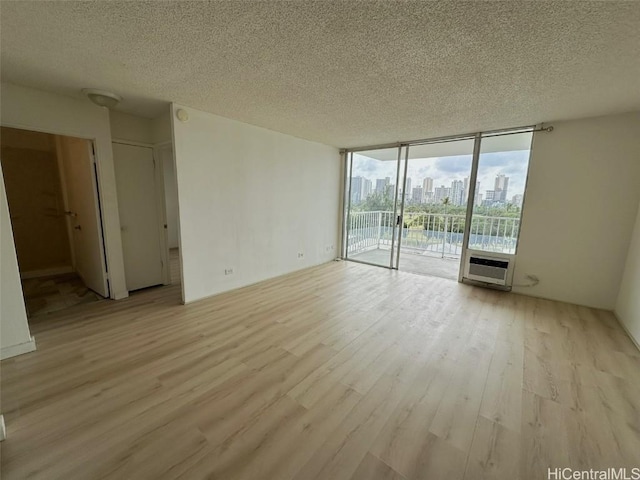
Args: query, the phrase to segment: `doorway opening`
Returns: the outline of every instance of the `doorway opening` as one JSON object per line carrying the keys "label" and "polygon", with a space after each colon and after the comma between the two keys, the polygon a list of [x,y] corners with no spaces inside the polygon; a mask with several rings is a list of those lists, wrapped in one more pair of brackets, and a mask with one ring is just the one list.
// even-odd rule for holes
{"label": "doorway opening", "polygon": [[1,127],[0,138],[2,168],[27,315],[30,319],[80,304],[98,301],[110,296],[103,233],[102,218],[92,140],[5,127]]}
{"label": "doorway opening", "polygon": [[179,261],[177,213],[177,190],[174,169],[172,143],[157,145],[114,139],[112,143],[120,225],[127,290],[130,294],[161,285],[181,285]]}
{"label": "doorway opening", "polygon": [[169,252],[170,276],[170,282],[173,286],[182,284],[180,263],[178,211],[178,195],[174,156],[172,143],[168,142],[158,145],[156,148],[157,157],[162,167],[164,192],[165,208],[166,241]]}

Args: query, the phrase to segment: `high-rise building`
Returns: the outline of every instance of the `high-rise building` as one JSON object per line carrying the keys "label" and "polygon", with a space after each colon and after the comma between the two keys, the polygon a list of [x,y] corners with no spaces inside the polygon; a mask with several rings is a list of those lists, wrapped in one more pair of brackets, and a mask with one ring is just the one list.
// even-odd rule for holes
{"label": "high-rise building", "polygon": [[448,188],[443,185],[440,186],[442,187],[436,187],[434,190],[434,197],[433,202],[437,204],[442,203],[443,203],[444,199],[448,197],[449,199],[449,203],[453,203],[451,201],[451,188]]}
{"label": "high-rise building", "polygon": [[366,178],[364,178],[362,192],[362,199],[363,201],[371,195],[372,191],[372,181]]}
{"label": "high-rise building", "polygon": [[375,193],[379,195],[384,195],[387,193],[388,187],[390,184],[390,177],[386,177],[383,179],[376,179],[376,182]]}
{"label": "high-rise building", "polygon": [[411,199],[412,203],[418,204],[423,203],[424,200],[423,195],[423,187],[416,187],[412,189],[412,197]]}
{"label": "high-rise building", "polygon": [[464,182],[460,180],[454,180],[451,184],[451,194],[450,203],[454,205],[459,206],[464,204],[465,195]]}
{"label": "high-rise building", "polygon": [[503,174],[498,174],[495,179],[494,186],[495,195],[494,196],[494,201],[499,202],[506,202],[507,198],[508,186],[509,182],[509,178]]}
{"label": "high-rise building", "polygon": [[362,182],[365,178],[358,176],[351,178],[351,198],[350,200],[352,204],[358,204],[361,202]]}
{"label": "high-rise building", "polygon": [[523,195],[521,194],[517,194],[512,197],[511,203],[519,207],[522,207],[523,201]]}
{"label": "high-rise building", "polygon": [[371,180],[360,176],[356,176],[351,178],[351,204],[358,204],[364,201],[371,194],[372,184]]}
{"label": "high-rise building", "polygon": [[434,182],[433,178],[427,177],[423,180],[423,183],[422,185],[424,194],[428,193],[429,192],[433,192],[433,182]]}
{"label": "high-rise building", "polygon": [[496,177],[495,181],[494,190],[507,190],[509,181],[509,177],[507,177],[503,174],[498,174]]}
{"label": "high-rise building", "polygon": [[396,185],[394,184],[389,183],[386,187],[385,190],[385,195],[389,197],[391,197],[395,196],[396,192],[395,191]]}
{"label": "high-rise building", "polygon": [[497,201],[496,198],[496,192],[493,190],[487,190],[485,194],[484,205],[491,206]]}
{"label": "high-rise building", "polygon": [[407,177],[404,192],[403,190],[404,195],[405,199],[404,197],[405,202],[411,201],[412,197],[412,179],[409,177]]}
{"label": "high-rise building", "polygon": [[[464,177],[464,188],[462,206],[468,201],[470,195],[469,188],[470,181],[469,177]],[[476,182],[475,195],[475,200],[474,204],[479,205],[482,203],[480,191],[480,182]]]}
{"label": "high-rise building", "polygon": [[[461,205],[464,205],[469,199],[470,194],[469,189],[469,177],[465,177],[464,182],[464,198]],[[482,195],[480,192],[480,182],[476,182],[476,191],[475,196],[474,205],[482,205]]]}

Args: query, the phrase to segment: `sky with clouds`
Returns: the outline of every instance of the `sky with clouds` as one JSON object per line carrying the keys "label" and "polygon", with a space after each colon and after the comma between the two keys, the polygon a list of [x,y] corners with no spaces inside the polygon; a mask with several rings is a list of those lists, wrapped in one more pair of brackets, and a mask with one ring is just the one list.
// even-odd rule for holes
{"label": "sky with clouds", "polygon": [[[481,154],[478,172],[478,180],[480,184],[479,193],[485,194],[486,190],[493,190],[495,178],[499,174],[504,174],[509,177],[508,196],[510,200],[514,194],[523,194],[526,180],[529,156],[529,150],[518,150],[520,151],[485,153]],[[429,177],[434,179],[434,188],[443,185],[450,188],[452,180],[462,180],[470,176],[472,155],[442,157],[410,159],[407,176],[411,179],[411,188],[421,186],[424,178]],[[381,161],[354,153],[353,176],[360,176],[370,179],[375,190],[376,179],[390,177],[391,183],[395,183],[396,171],[396,161]]]}

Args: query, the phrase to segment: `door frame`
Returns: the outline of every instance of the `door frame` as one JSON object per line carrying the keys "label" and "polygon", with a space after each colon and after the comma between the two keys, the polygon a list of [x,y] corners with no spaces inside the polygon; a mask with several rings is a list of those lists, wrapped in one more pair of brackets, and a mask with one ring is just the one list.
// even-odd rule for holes
{"label": "door frame", "polygon": [[[397,269],[397,265],[394,264],[394,248],[398,232],[397,223],[398,196],[400,180],[400,163],[402,151],[404,144],[396,144],[396,145],[349,150],[345,150],[341,151],[345,158],[344,173],[345,179],[343,191],[343,202],[344,206],[342,227],[343,229],[341,241],[342,241],[341,250],[342,258],[353,262],[391,269]],[[394,207],[393,214],[391,218],[392,226],[392,238],[389,256],[389,265],[378,264],[356,259],[349,258],[348,253],[348,240],[350,228],[349,216],[351,211],[351,199],[353,159],[353,153],[360,151],[364,151],[381,150],[386,149],[390,150],[395,148],[398,150],[396,161],[396,176],[394,192]],[[406,171],[405,173],[405,183],[406,181]]]}
{"label": "door frame", "polygon": [[[168,140],[153,145],[154,151],[154,157],[160,166],[161,177],[160,181],[161,189],[161,196],[160,200],[162,207],[163,234],[162,236],[164,244],[163,250],[166,255],[166,263],[167,265],[165,281],[165,285],[172,285],[171,273],[169,240],[168,221],[166,203],[166,196],[164,172],[164,160],[160,152],[165,149],[171,150],[171,156],[174,173],[177,179],[177,172],[175,162],[175,152],[173,146],[173,141]],[[179,205],[176,205],[178,212],[177,217],[178,221],[175,227],[177,231],[178,241],[180,245]],[[180,265],[182,261],[181,247],[178,247],[180,256]],[[174,186],[177,193],[177,181]],[[182,271],[179,269],[180,276]]]}
{"label": "door frame", "polygon": [[[464,261],[469,250],[468,246],[470,237],[471,221],[473,213],[477,177],[482,139],[488,137],[507,135],[529,132],[533,134],[537,132],[553,132],[553,127],[540,124],[455,135],[369,146],[341,149],[340,153],[344,155],[345,163],[344,172],[345,178],[343,194],[345,201],[345,207],[342,213],[344,217],[342,243],[342,258],[354,262],[397,270],[399,266],[403,221],[405,197],[404,189],[406,185],[408,166],[408,155],[411,146],[418,145],[431,144],[474,139],[474,144],[470,176],[461,255],[459,261],[458,281],[461,282],[464,274]],[[389,266],[381,265],[349,258],[348,253],[349,216],[351,208],[351,184],[354,153],[393,148],[398,148],[397,170],[398,174],[396,185],[394,204],[394,217],[399,224],[393,229],[393,239],[391,247],[391,257]],[[401,202],[401,214],[398,221],[396,208],[398,199],[400,181],[399,174],[402,148],[406,149],[404,174],[402,179],[403,191]],[[396,248],[396,262],[393,261],[394,248]],[[525,183],[525,199],[526,197],[526,181]],[[533,148],[533,138],[530,153]],[[397,235],[397,248],[395,239]],[[519,240],[520,230],[517,235]],[[510,255],[515,258],[515,254]]]}
{"label": "door frame", "polygon": [[[99,165],[98,151],[95,137],[80,134],[76,132],[53,129],[40,128],[7,122],[0,122],[0,126],[20,130],[59,136],[71,137],[88,141],[90,146],[90,154],[92,161],[93,178],[92,185],[98,211],[100,242],[102,250],[101,254],[103,269],[103,274],[106,284],[107,298],[115,299],[115,295],[109,272],[109,256],[107,251],[104,219],[103,210],[103,200],[101,195]],[[66,189],[66,180],[64,172],[60,171],[60,163],[57,161],[63,192],[63,198],[65,209],[68,207],[68,201]],[[69,236],[72,264],[75,269],[75,254],[71,235],[71,231]],[[56,141],[56,158],[58,154],[58,146]]]}
{"label": "door frame", "polygon": [[151,148],[154,165],[154,181],[156,185],[156,205],[160,213],[158,226],[162,256],[162,269],[163,285],[169,285],[171,282],[171,273],[167,224],[166,207],[166,202],[164,184],[164,175],[163,166],[160,161],[159,150],[172,143],[170,142],[163,142],[159,144],[152,144],[121,139],[113,138],[111,143],[147,148]]}

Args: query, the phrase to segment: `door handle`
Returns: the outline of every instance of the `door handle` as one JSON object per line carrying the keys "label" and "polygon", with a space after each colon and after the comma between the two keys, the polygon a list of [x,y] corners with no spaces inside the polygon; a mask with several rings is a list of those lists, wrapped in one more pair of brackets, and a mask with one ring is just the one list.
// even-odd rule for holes
{"label": "door handle", "polygon": [[80,231],[82,229],[81,226],[82,225],[77,225],[73,227],[75,229]]}
{"label": "door handle", "polygon": [[398,215],[397,218],[396,222],[396,226],[399,226],[401,223],[401,215]]}

